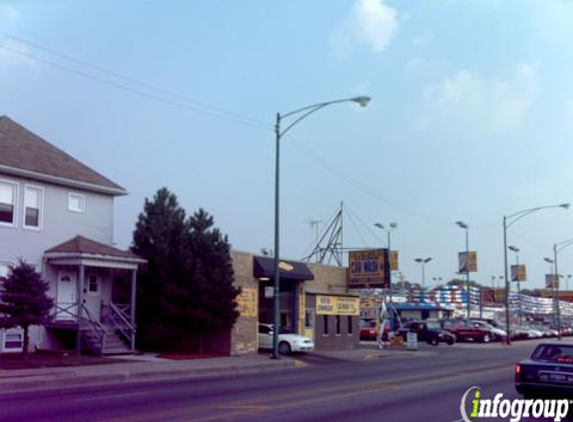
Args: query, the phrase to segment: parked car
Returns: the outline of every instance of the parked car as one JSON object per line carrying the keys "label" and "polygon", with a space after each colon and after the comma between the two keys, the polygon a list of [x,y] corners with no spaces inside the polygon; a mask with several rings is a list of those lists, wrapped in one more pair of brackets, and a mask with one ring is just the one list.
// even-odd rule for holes
{"label": "parked car", "polygon": [[557,395],[562,395],[573,396],[573,345],[561,343],[542,343],[537,346],[531,355],[529,359],[523,360],[516,365],[515,372],[515,387],[518,393],[522,394],[527,397],[542,395],[553,397]]}
{"label": "parked car", "polygon": [[507,337],[506,331],[500,328],[494,326],[485,321],[481,320],[471,320],[471,324],[477,328],[481,328],[490,332],[494,335],[492,340],[497,341],[505,341]]}
{"label": "parked car", "polygon": [[453,333],[456,337],[458,341],[477,341],[487,343],[495,340],[496,336],[491,326],[484,325],[477,322],[472,322],[471,320],[459,319],[452,319],[450,320],[444,320],[441,322],[442,328]]}
{"label": "parked car", "polygon": [[441,342],[445,342],[449,345],[453,345],[456,340],[456,336],[452,333],[442,329],[438,321],[412,321],[404,323],[398,330],[396,334],[402,336],[406,341],[408,332],[416,332],[419,341],[423,341],[436,346]]}
{"label": "parked car", "polygon": [[[314,350],[314,341],[306,337],[291,333],[282,327],[280,327],[278,339],[279,341],[278,346],[280,354],[289,354],[293,352],[305,352]],[[258,340],[260,349],[273,349],[273,324],[265,324],[259,323],[258,328]]]}
{"label": "parked car", "polygon": [[376,320],[360,320],[360,340],[367,341],[376,341],[377,337]]}

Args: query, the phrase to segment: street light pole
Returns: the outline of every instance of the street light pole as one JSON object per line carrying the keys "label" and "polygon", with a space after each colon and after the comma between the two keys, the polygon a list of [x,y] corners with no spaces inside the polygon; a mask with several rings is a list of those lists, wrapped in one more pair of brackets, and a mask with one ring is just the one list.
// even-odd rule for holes
{"label": "street light pole", "polygon": [[520,251],[518,247],[509,245],[508,248],[516,254],[516,277],[518,296],[518,322],[521,326],[522,318],[521,294],[521,287],[520,285],[521,281],[519,278],[519,251]]}
{"label": "street light pole", "polygon": [[426,289],[425,288],[425,264],[426,264],[432,260],[432,257],[429,257],[425,258],[415,258],[414,261],[420,263],[422,268],[422,290]]}
{"label": "street light pole", "polygon": [[560,302],[559,293],[559,283],[558,260],[558,252],[572,245],[573,243],[573,238],[571,238],[554,244],[554,249],[553,247],[554,255],[554,279],[553,281],[556,295],[556,299],[554,301],[555,310],[557,322],[558,338],[560,341],[561,339]]}
{"label": "street light pole", "polygon": [[561,208],[568,209],[570,205],[568,202],[563,204],[535,207],[517,212],[508,216],[503,216],[504,259],[505,288],[506,292],[506,330],[507,334],[506,341],[509,346],[511,343],[511,335],[510,330],[511,326],[510,317],[509,301],[510,287],[510,281],[508,275],[507,237],[507,229],[516,222],[522,218],[530,214],[544,209],[555,208]]}
{"label": "street light pole", "polygon": [[461,228],[465,230],[466,254],[465,270],[466,276],[467,303],[467,310],[466,310],[468,320],[470,317],[470,311],[471,307],[470,303],[471,301],[470,286],[469,250],[469,226],[462,221],[457,221],[456,224]]}
{"label": "street light pole", "polygon": [[389,262],[388,263],[389,274],[390,284],[388,291],[389,295],[389,299],[391,302],[391,291],[392,269],[391,265],[392,263],[391,234],[392,230],[397,228],[398,224],[395,222],[390,222],[387,229],[382,223],[377,222],[373,225],[378,228],[387,232],[387,238],[388,258]]}
{"label": "street light pole", "polygon": [[[365,96],[356,97],[313,104],[284,114],[277,113],[276,117],[275,132],[276,141],[275,162],[275,195],[274,236],[274,269],[273,292],[273,352],[271,357],[274,359],[279,359],[278,343],[280,322],[280,270],[279,266],[280,258],[280,194],[280,140],[292,127],[310,115],[327,106],[334,104],[346,102],[357,102],[361,107],[366,107],[370,101],[370,97]],[[285,118],[302,113],[302,114],[291,123],[285,129],[281,130],[281,123]]]}

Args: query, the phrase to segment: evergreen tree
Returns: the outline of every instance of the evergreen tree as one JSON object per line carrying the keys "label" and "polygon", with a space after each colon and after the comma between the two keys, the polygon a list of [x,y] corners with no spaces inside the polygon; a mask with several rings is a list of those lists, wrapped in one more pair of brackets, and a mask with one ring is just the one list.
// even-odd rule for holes
{"label": "evergreen tree", "polygon": [[28,334],[30,325],[41,325],[49,322],[49,312],[53,305],[53,301],[47,294],[49,287],[48,283],[44,282],[34,267],[20,260],[18,264],[11,272],[9,276],[0,281],[3,287],[0,293],[0,328],[11,328],[20,327],[24,329],[24,340],[22,357],[26,359],[28,352],[29,338]]}
{"label": "evergreen tree", "polygon": [[166,188],[162,188],[155,194],[153,201],[145,200],[144,209],[139,216],[134,233],[133,248],[134,252],[148,261],[144,269],[140,273],[137,289],[137,310],[138,342],[141,347],[155,349],[171,346],[168,342],[176,338],[177,332],[173,330],[170,312],[171,305],[167,299],[168,292],[172,290],[172,285],[180,284],[184,278],[185,248],[185,240],[187,231],[185,211],[181,208],[175,195],[169,192]]}
{"label": "evergreen tree", "polygon": [[213,217],[201,209],[187,220],[174,194],[163,188],[157,192],[153,201],[146,200],[144,210],[140,215],[135,229],[133,251],[148,260],[147,268],[142,272],[138,288],[138,336],[140,345],[145,348],[168,350],[186,348],[192,343],[201,351],[203,337],[231,328],[238,317],[235,300],[239,290],[233,287],[234,276],[228,241],[213,225]]}

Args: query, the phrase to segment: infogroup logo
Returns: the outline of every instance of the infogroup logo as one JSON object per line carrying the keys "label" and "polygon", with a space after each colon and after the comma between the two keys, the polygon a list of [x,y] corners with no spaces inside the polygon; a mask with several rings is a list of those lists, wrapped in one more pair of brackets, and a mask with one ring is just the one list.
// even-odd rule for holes
{"label": "infogroup logo", "polygon": [[500,393],[495,394],[493,398],[484,398],[484,395],[479,387],[473,386],[463,394],[460,405],[460,410],[463,421],[468,422],[476,421],[482,418],[498,418],[501,420],[508,420],[511,422],[519,422],[523,418],[542,418],[546,419],[553,418],[554,422],[559,422],[568,414],[570,401],[566,399],[504,399],[504,395]]}

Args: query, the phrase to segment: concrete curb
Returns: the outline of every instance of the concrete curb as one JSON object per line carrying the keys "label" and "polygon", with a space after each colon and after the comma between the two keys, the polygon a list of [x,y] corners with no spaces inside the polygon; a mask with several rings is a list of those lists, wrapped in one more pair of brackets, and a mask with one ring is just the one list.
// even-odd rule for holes
{"label": "concrete curb", "polygon": [[284,359],[279,361],[248,365],[236,365],[216,367],[192,368],[172,368],[161,370],[145,370],[133,371],[123,368],[118,371],[98,374],[80,373],[68,370],[61,373],[41,374],[25,376],[11,377],[0,377],[0,393],[13,393],[82,386],[87,384],[100,386],[132,383],[150,381],[160,381],[177,380],[214,375],[265,372],[296,368],[296,360]]}

